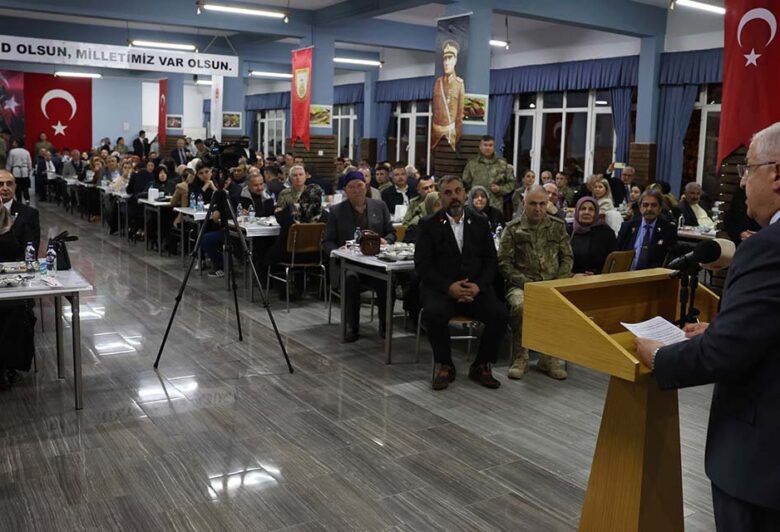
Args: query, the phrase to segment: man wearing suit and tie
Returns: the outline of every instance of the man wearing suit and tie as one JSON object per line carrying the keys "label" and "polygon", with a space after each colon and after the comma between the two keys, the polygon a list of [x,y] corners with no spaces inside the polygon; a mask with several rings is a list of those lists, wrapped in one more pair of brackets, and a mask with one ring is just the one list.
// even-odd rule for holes
{"label": "man wearing suit and tie", "polygon": [[701,323],[687,325],[685,330],[689,340],[664,347],[656,341],[640,338],[636,340],[638,356],[653,371],[660,388],[669,389],[715,383],[710,415],[704,468],[712,483],[714,516],[718,532],[780,530],[780,411],[780,275],[780,148],[780,121],[756,134],[749,147],[746,164],[738,166],[742,187],[746,189],[748,215],[763,228],[740,245],[729,268],[719,313],[711,324]]}
{"label": "man wearing suit and tie", "polygon": [[0,198],[3,204],[3,208],[8,209],[14,219],[11,231],[19,244],[23,249],[28,242],[32,242],[37,252],[40,240],[40,227],[39,214],[36,209],[15,200],[16,184],[14,176],[9,172],[5,170],[0,170]]}
{"label": "man wearing suit and tie", "polygon": [[[356,228],[372,230],[380,235],[382,244],[395,242],[395,234],[388,209],[382,201],[366,198],[366,185],[363,174],[359,172],[351,172],[346,176],[344,189],[347,199],[331,207],[323,240],[323,246],[327,257],[335,249],[345,245],[346,241],[353,239]],[[379,333],[383,338],[385,331],[386,286],[384,281],[373,279],[361,279],[356,272],[348,272],[345,279],[346,286],[341,288],[345,304],[346,322],[346,342],[353,342],[358,339],[359,323],[360,293],[361,282],[376,289],[379,308]],[[340,279],[340,271],[335,261],[331,261],[331,278],[333,286],[338,286]],[[293,170],[300,167],[293,166]]]}
{"label": "man wearing suit and tie", "polygon": [[150,145],[149,141],[146,137],[146,134],[144,130],[140,130],[137,138],[133,142],[133,151],[136,156],[143,160],[149,155],[150,149]]}
{"label": "man wearing suit and tie", "polygon": [[635,255],[630,270],[637,270],[660,267],[664,264],[668,252],[677,243],[677,229],[675,225],[660,216],[663,198],[660,192],[653,190],[647,190],[640,197],[639,204],[641,217],[623,223],[619,232],[617,240],[617,248],[622,251],[635,250]]}
{"label": "man wearing suit and tie", "polygon": [[423,308],[423,319],[433,350],[435,365],[432,389],[442,390],[455,380],[456,372],[451,356],[449,320],[458,314],[472,317],[486,325],[481,337],[479,352],[469,371],[469,378],[488,388],[498,388],[501,383],[492,376],[491,365],[496,361],[497,351],[506,329],[508,318],[507,311],[493,290],[497,269],[497,255],[488,219],[473,212],[464,210],[466,195],[464,184],[460,177],[444,176],[438,184],[442,209],[420,221],[415,251],[415,269],[421,280],[421,297]]}
{"label": "man wearing suit and tie", "polygon": [[185,166],[189,160],[189,151],[186,146],[184,138],[179,138],[176,142],[176,148],[171,153],[171,157],[174,161],[177,166],[184,164]]}

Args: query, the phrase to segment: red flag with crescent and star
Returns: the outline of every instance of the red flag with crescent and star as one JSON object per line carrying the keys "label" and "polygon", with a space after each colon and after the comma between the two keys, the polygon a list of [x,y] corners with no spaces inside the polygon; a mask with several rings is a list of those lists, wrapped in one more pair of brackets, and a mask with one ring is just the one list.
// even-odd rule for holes
{"label": "red flag with crescent and star", "polygon": [[23,139],[25,134],[24,127],[24,74],[20,72],[0,70],[0,130],[8,131],[13,138]]}
{"label": "red flag with crescent and star", "polygon": [[48,74],[25,73],[24,85],[25,89],[24,101],[25,111],[25,137],[26,145],[34,158],[38,155],[32,153],[34,144],[38,141],[40,133],[46,133],[49,141],[58,150],[67,147],[83,151],[91,149],[92,137],[92,79],[56,77]]}
{"label": "red flag with crescent and star", "polygon": [[724,27],[724,64],[723,87],[718,153],[718,161],[722,161],[741,145],[748,146],[753,134],[780,120],[780,97],[777,92],[780,85],[780,38],[778,34],[778,19],[780,15],[780,3],[775,0],[727,0]]}
{"label": "red flag with crescent and star", "polygon": [[158,129],[158,133],[157,136],[159,149],[162,150],[166,143],[167,132],[166,129],[167,125],[166,121],[167,107],[167,79],[163,79],[159,81]]}

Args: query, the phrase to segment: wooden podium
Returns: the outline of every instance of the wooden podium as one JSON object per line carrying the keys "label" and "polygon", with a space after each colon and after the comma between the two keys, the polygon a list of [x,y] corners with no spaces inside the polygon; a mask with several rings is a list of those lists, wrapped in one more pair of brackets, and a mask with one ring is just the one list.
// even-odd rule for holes
{"label": "wooden podium", "polygon": [[[671,270],[657,269],[530,283],[525,285],[522,343],[525,347],[611,375],[580,523],[580,531],[607,532],[654,531],[679,532],[684,531],[678,406],[677,391],[660,391],[648,368],[644,367],[635,356],[634,336],[619,324],[643,321],[659,315],[671,321],[679,319],[679,281],[670,277]],[[701,285],[696,294],[695,306],[701,310],[701,321],[710,321],[717,311],[718,297]]]}

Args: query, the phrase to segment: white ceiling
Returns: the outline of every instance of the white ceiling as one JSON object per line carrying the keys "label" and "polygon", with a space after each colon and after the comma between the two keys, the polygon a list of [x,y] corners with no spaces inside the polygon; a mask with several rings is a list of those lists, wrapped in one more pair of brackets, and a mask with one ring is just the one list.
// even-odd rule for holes
{"label": "white ceiling", "polygon": [[343,2],[345,0],[288,0],[263,0],[242,0],[243,3],[263,5],[264,6],[280,8],[287,8],[289,2],[289,7],[293,9],[312,10],[316,10]]}
{"label": "white ceiling", "polygon": [[446,7],[441,4],[430,3],[413,8],[398,11],[376,17],[380,19],[417,25],[432,26],[436,26],[436,19],[446,15]]}

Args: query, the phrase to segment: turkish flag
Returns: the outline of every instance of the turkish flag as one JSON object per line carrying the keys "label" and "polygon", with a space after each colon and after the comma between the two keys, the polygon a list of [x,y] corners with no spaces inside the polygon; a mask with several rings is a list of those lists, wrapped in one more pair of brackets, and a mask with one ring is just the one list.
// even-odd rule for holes
{"label": "turkish flag", "polygon": [[[0,70],[0,130],[10,131],[11,137],[20,139],[24,138],[24,74],[20,72]],[[7,150],[11,150],[10,145]]]}
{"label": "turkish flag", "polygon": [[166,130],[167,122],[166,124],[167,104],[167,79],[163,79],[159,81],[159,94],[158,117],[158,132],[157,137],[159,150],[162,151],[166,143]]}
{"label": "turkish flag", "polygon": [[56,77],[48,74],[25,73],[24,85],[25,91],[24,99],[25,111],[25,138],[27,147],[35,160],[38,154],[32,153],[34,145],[38,140],[40,133],[46,133],[50,142],[59,150],[65,147],[85,151],[91,149],[92,137],[92,79]]}
{"label": "turkish flag", "polygon": [[293,74],[291,92],[291,119],[292,123],[291,132],[292,145],[300,138],[303,142],[308,152],[310,148],[310,111],[311,97],[312,55],[313,47],[309,47],[292,51],[292,70]]}
{"label": "turkish flag", "polygon": [[780,98],[777,93],[780,82],[780,37],[777,33],[778,18],[780,18],[780,6],[776,0],[727,0],[725,18],[723,95],[722,99],[718,154],[718,161],[722,161],[741,145],[748,146],[753,134],[780,120]]}

